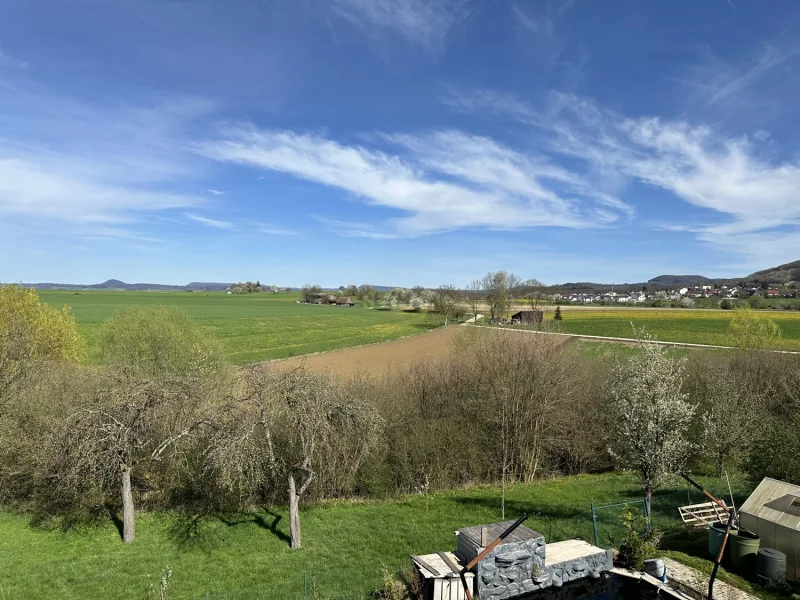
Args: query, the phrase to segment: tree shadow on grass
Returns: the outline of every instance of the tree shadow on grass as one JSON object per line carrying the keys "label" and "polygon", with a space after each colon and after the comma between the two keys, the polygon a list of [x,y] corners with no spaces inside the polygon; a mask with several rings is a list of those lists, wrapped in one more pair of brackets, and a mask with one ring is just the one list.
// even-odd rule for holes
{"label": "tree shadow on grass", "polygon": [[116,507],[108,505],[105,507],[108,514],[109,518],[117,530],[120,538],[122,541],[124,538],[124,525],[123,521],[119,516],[117,512]]}
{"label": "tree shadow on grass", "polygon": [[688,555],[706,559],[708,558],[708,530],[705,529],[691,530],[681,526],[675,526],[664,531],[660,541],[660,548],[667,550],[673,550],[682,552]]}
{"label": "tree shadow on grass", "polygon": [[168,536],[171,541],[182,550],[210,553],[224,545],[226,537],[212,527],[207,514],[190,514],[186,513],[177,515],[168,528]]}
{"label": "tree shadow on grass", "polygon": [[283,517],[270,509],[262,509],[265,514],[257,513],[251,513],[219,516],[218,519],[223,523],[231,527],[243,524],[254,524],[270,532],[282,542],[289,543],[291,539],[289,535],[278,529],[278,525]]}
{"label": "tree shadow on grass", "polygon": [[[540,518],[555,519],[571,519],[589,511],[589,505],[583,510],[570,509],[539,504],[532,501],[524,501],[506,499],[505,504],[506,520],[514,520],[523,513],[527,513],[533,517],[535,515]],[[496,498],[484,497],[457,497],[452,500],[462,505],[499,511],[501,502],[499,494]]]}

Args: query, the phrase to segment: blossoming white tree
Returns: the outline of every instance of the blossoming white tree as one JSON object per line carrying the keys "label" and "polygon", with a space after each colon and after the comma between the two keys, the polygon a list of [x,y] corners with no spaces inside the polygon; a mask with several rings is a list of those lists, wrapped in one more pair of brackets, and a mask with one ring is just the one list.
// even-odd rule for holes
{"label": "blossoming white tree", "polygon": [[682,388],[684,362],[670,358],[662,348],[641,337],[638,354],[616,368],[612,378],[609,407],[614,430],[612,453],[621,467],[634,471],[640,477],[646,499],[650,501],[653,491],[662,486],[667,478],[681,469],[693,445],[688,438],[688,430],[692,422],[696,408]]}

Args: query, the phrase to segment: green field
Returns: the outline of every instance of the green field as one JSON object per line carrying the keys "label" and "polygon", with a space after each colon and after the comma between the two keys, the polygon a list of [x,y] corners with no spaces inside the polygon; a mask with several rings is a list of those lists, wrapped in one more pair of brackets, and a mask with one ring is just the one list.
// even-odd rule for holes
{"label": "green field", "polygon": [[299,294],[261,294],[227,295],[221,292],[188,292],[39,291],[40,299],[52,306],[69,305],[87,342],[88,362],[95,362],[98,355],[97,344],[102,322],[122,306],[158,303],[177,307],[185,311],[207,329],[210,335],[221,341],[226,354],[233,363],[238,365],[389,340],[422,332],[437,326],[438,322],[423,314],[356,307],[351,308],[298,304]]}
{"label": "green field", "polygon": [[[338,502],[302,510],[303,549],[289,550],[285,509],[265,510],[223,519],[209,518],[193,529],[175,516],[163,514],[141,514],[137,521],[137,539],[132,545],[122,545],[115,527],[109,523],[66,533],[32,528],[24,517],[0,511],[0,598],[6,600],[50,598],[69,599],[146,598],[147,582],[157,580],[165,566],[173,569],[169,599],[303,599],[304,573],[320,592],[320,598],[368,598],[379,582],[381,569],[384,565],[393,571],[409,568],[408,556],[455,548],[454,529],[500,520],[500,488],[486,486],[472,489],[379,502]],[[578,537],[593,541],[590,503],[603,504],[641,499],[641,490],[630,475],[608,474],[572,477],[511,486],[506,493],[506,519],[527,510],[531,516],[527,524],[552,541]],[[653,501],[654,526],[671,534],[665,537],[665,545],[676,558],[687,558],[705,567],[706,534],[691,535],[678,526],[677,506],[701,497],[677,482],[674,488],[660,491]],[[609,509],[598,512],[602,547],[618,543],[621,531],[619,510]],[[737,503],[752,489],[744,481],[733,479]],[[728,490],[723,481],[705,478],[701,481],[716,494]]]}
{"label": "green field", "polygon": [[[658,340],[665,341],[717,345],[728,345],[728,330],[734,311],[720,310],[631,308],[627,309],[571,309],[566,307],[562,309],[563,318],[562,326],[565,333],[629,338],[633,337],[633,326],[639,328],[643,327]],[[782,332],[782,337],[775,345],[775,349],[800,351],[800,315],[797,311],[771,312],[763,313],[777,322]]]}

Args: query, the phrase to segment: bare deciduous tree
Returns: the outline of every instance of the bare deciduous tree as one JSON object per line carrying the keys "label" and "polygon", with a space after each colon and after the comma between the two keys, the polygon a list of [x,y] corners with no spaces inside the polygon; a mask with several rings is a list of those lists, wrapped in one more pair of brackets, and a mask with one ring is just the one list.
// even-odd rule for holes
{"label": "bare deciduous tree", "polygon": [[467,297],[474,319],[474,323],[477,323],[478,316],[480,308],[483,302],[483,298],[482,297],[484,289],[482,280],[475,279],[470,283],[467,289]]}
{"label": "bare deciduous tree", "polygon": [[539,281],[535,279],[529,279],[522,284],[522,292],[523,296],[530,306],[532,310],[538,310],[547,303],[547,296],[545,292],[545,286]]}
{"label": "bare deciduous tree", "polygon": [[446,326],[449,320],[456,320],[461,314],[463,317],[463,308],[461,305],[461,293],[455,286],[449,285],[441,285],[435,292],[433,304],[435,311],[444,317],[444,325]]}
{"label": "bare deciduous tree", "polygon": [[156,378],[141,379],[122,374],[106,376],[86,404],[68,416],[56,432],[46,462],[55,493],[68,496],[77,493],[88,483],[96,482],[112,491],[115,486],[121,496],[123,511],[123,541],[129,543],[135,539],[134,501],[132,477],[142,464],[148,461],[160,461],[181,440],[209,421],[199,405],[202,397],[195,385],[186,379]]}
{"label": "bare deciduous tree", "polygon": [[253,367],[246,372],[243,398],[213,437],[207,456],[208,465],[217,473],[218,480],[230,490],[238,490],[242,496],[253,493],[259,487],[271,482],[276,484],[282,479],[286,482],[290,524],[291,548],[301,548],[300,504],[320,472],[334,472],[336,478],[352,478],[377,440],[381,420],[372,405],[346,394],[326,376],[296,372],[275,374]]}

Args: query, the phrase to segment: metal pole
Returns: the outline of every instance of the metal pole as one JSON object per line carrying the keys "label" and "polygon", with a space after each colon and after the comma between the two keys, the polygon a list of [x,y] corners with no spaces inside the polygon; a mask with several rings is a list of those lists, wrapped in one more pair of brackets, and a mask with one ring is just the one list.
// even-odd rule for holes
{"label": "metal pole", "polygon": [[597,520],[596,515],[595,506],[592,502],[591,506],[591,510],[593,525],[595,541],[595,546],[600,547],[598,527],[597,526]]}
{"label": "metal pole", "polygon": [[713,600],[713,589],[718,570],[723,558],[724,553],[727,541],[736,516],[736,512],[730,509],[729,517],[723,539],[710,577],[707,600]]}
{"label": "metal pole", "polygon": [[651,529],[651,510],[650,503],[645,496],[644,501],[644,509],[645,515],[647,522],[647,526],[649,532]]}
{"label": "metal pole", "polygon": [[304,600],[307,600],[307,573],[308,572],[304,571],[304,576],[303,580],[304,586]]}
{"label": "metal pole", "polygon": [[734,511],[736,511],[736,508],[734,499],[730,482],[727,472],[726,470],[725,473],[726,478],[732,505]]}

